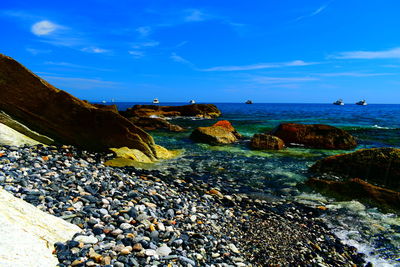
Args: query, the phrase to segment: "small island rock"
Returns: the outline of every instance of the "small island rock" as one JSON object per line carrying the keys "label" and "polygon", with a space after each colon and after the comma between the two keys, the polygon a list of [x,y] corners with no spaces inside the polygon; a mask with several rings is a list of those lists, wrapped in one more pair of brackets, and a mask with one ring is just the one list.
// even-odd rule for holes
{"label": "small island rock", "polygon": [[237,141],[242,137],[234,128],[229,121],[220,121],[209,127],[199,127],[194,130],[190,136],[194,141],[203,143],[207,143],[213,145],[229,144],[233,143]]}
{"label": "small island rock", "polygon": [[252,138],[250,142],[250,146],[252,149],[261,150],[279,150],[283,149],[285,145],[283,141],[279,138],[278,137],[267,134],[255,134]]}

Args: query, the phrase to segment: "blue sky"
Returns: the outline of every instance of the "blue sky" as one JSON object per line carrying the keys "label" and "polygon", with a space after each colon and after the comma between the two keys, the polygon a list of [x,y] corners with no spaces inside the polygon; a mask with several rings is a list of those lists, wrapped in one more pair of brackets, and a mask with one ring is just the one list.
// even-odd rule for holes
{"label": "blue sky", "polygon": [[173,1],[130,0],[32,1],[2,0],[0,4],[0,23],[2,31],[0,39],[0,52],[14,58],[57,87],[65,90],[80,98],[91,100],[140,101],[150,101],[156,97],[162,102],[186,102],[193,98],[199,102],[243,102],[248,99],[258,102],[330,103],[339,98],[350,104],[364,98],[370,103],[399,103],[400,95],[400,0],[336,0],[326,1],[312,0],[208,1],[177,0]]}

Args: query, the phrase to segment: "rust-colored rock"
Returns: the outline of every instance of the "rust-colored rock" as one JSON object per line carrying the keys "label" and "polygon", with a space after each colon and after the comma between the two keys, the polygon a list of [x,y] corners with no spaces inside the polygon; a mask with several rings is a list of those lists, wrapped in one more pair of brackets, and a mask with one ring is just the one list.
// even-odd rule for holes
{"label": "rust-colored rock", "polygon": [[324,193],[337,197],[348,200],[356,199],[365,202],[370,203],[374,203],[386,208],[394,210],[400,210],[400,192],[395,191],[379,187],[368,183],[358,178],[351,179],[347,181],[335,181],[312,178],[305,183],[308,185]]}
{"label": "rust-colored rock", "polygon": [[213,145],[230,144],[235,142],[242,137],[234,128],[229,121],[220,121],[209,127],[199,127],[194,130],[190,136],[194,141],[203,143],[207,143]]}
{"label": "rust-colored rock", "polygon": [[331,174],[344,177],[351,178],[357,177],[367,181],[393,190],[400,191],[400,149],[394,148],[377,148],[373,149],[364,149],[351,153],[343,154],[327,157],[316,162],[310,169],[311,172],[318,174]]}
{"label": "rust-colored rock", "polygon": [[285,145],[283,141],[279,138],[278,137],[267,134],[255,134],[252,138],[250,142],[250,146],[252,149],[261,150],[279,150],[283,149]]}
{"label": "rust-colored rock", "polygon": [[132,107],[127,109],[126,111],[120,112],[123,116],[128,117],[148,117],[152,116],[169,117],[175,117],[180,116],[191,117],[210,118],[214,118],[218,117],[222,114],[215,105],[211,104],[190,104],[192,105],[174,106],[170,106],[148,105],[136,105]]}
{"label": "rust-colored rock", "polygon": [[74,145],[89,150],[105,150],[111,147],[121,147],[125,146],[140,150],[150,157],[155,158],[153,149],[154,143],[153,138],[141,129],[132,124],[129,120],[113,112],[97,108],[65,92],[54,87],[31,72],[19,63],[11,58],[0,54],[0,109],[27,126],[40,133],[55,139],[58,143]]}
{"label": "rust-colored rock", "polygon": [[178,125],[172,124],[166,120],[161,118],[143,117],[132,117],[128,119],[137,126],[142,128],[142,129],[150,131],[159,129],[174,132],[181,132],[186,130],[184,129]]}
{"label": "rust-colored rock", "polygon": [[355,138],[345,131],[341,129],[332,126],[320,124],[313,124],[309,125],[292,123],[282,123],[276,128],[272,131],[272,135],[276,136],[282,139],[286,145],[297,144],[303,145],[307,147],[325,149],[354,149],[357,145]]}

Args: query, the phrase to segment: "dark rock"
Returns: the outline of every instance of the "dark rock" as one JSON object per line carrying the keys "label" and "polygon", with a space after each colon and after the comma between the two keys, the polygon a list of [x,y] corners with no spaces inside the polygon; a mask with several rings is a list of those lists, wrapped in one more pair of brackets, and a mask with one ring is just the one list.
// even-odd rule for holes
{"label": "dark rock", "polygon": [[169,106],[147,105],[136,105],[131,108],[128,108],[125,112],[120,112],[123,116],[128,117],[148,117],[152,116],[171,117],[184,116],[191,117],[210,118],[214,118],[218,117],[222,114],[215,105],[211,104],[190,104],[192,105],[174,106]]}
{"label": "dark rock", "polygon": [[228,144],[236,142],[241,136],[233,127],[229,121],[220,121],[209,127],[199,127],[195,129],[192,133],[190,137],[195,141],[203,143],[207,143],[213,145]]}
{"label": "dark rock", "polygon": [[283,140],[286,145],[297,144],[303,145],[307,147],[325,149],[351,149],[356,147],[357,145],[355,138],[345,131],[341,129],[332,126],[320,124],[314,124],[308,125],[292,123],[283,123],[276,128],[272,131],[272,135],[276,136]]}
{"label": "dark rock", "polygon": [[341,198],[348,200],[357,199],[369,203],[376,203],[385,208],[400,211],[400,192],[398,192],[391,190],[372,185],[358,178],[351,179],[347,181],[335,181],[312,178],[306,182],[307,185],[325,193]]}
{"label": "dark rock", "polygon": [[128,119],[137,126],[142,128],[142,129],[150,131],[160,129],[175,132],[180,132],[184,131],[184,129],[178,125],[172,124],[167,121],[166,120],[161,118],[143,117],[132,117]]}
{"label": "dark rock", "polygon": [[113,112],[97,108],[65,92],[54,87],[31,72],[12,58],[0,54],[0,109],[33,130],[50,137],[63,144],[69,144],[90,150],[106,150],[111,147],[126,147],[138,149],[151,158],[155,158],[153,138],[141,129],[132,124],[129,120]]}
{"label": "dark rock", "polygon": [[118,110],[117,105],[113,104],[113,105],[95,104],[91,104],[95,107],[99,109],[104,110],[111,111],[118,114]]}
{"label": "dark rock", "polygon": [[311,172],[318,174],[331,174],[344,177],[351,178],[357,177],[371,183],[374,183],[392,190],[400,191],[400,149],[394,148],[376,148],[372,149],[364,149],[351,153],[332,156],[317,161],[310,169]]}
{"label": "dark rock", "polygon": [[252,149],[263,150],[280,150],[284,148],[284,141],[279,138],[278,137],[267,134],[255,134],[252,138],[250,142],[250,146]]}

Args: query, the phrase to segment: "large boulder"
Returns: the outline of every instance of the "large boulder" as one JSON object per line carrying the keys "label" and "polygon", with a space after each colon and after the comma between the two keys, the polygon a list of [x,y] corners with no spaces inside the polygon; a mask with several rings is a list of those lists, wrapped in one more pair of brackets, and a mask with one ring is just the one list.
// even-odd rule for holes
{"label": "large boulder", "polygon": [[148,105],[136,105],[130,108],[123,112],[120,112],[123,116],[128,117],[148,117],[152,116],[167,117],[176,117],[181,116],[188,117],[211,118],[215,118],[220,116],[221,114],[220,110],[213,104],[190,104],[192,105],[174,106],[170,106]]}
{"label": "large boulder", "polygon": [[111,147],[127,147],[137,149],[141,151],[151,158],[155,158],[154,143],[153,138],[141,129],[133,124],[127,119],[109,110],[100,109],[73,96],[66,92],[56,88],[34,74],[19,63],[11,58],[0,54],[0,109],[31,129],[54,139],[59,143],[72,145],[89,150],[106,150]]}
{"label": "large boulder", "polygon": [[164,119],[160,118],[146,117],[132,117],[128,119],[132,122],[132,123],[141,128],[147,131],[150,131],[159,129],[174,132],[180,132],[185,131],[183,128],[178,125],[173,124]]}
{"label": "large boulder", "polygon": [[220,121],[209,127],[199,127],[194,130],[190,136],[194,141],[203,143],[207,143],[213,145],[229,144],[233,143],[237,141],[242,137],[233,127],[229,121]]}
{"label": "large boulder", "polygon": [[313,124],[309,125],[292,123],[282,123],[276,128],[272,131],[272,135],[276,136],[280,138],[284,141],[286,145],[296,145],[300,144],[310,148],[331,149],[352,149],[356,147],[357,143],[355,138],[345,131],[343,130],[332,126],[320,124]]}
{"label": "large boulder", "polygon": [[372,149],[363,149],[352,153],[336,155],[319,160],[310,168],[310,171],[317,174],[327,174],[345,177],[346,178],[360,178],[368,182],[376,184],[393,190],[400,191],[400,149],[394,148],[376,148]]}
{"label": "large boulder", "polygon": [[82,231],[78,226],[69,223],[57,217],[48,214],[28,203],[11,195],[0,187],[0,266],[35,266],[52,267],[58,265],[58,261],[55,255],[52,253],[54,249],[54,243],[59,242],[65,242],[71,239],[77,233]]}
{"label": "large boulder", "polygon": [[356,199],[365,202],[370,203],[377,204],[383,208],[393,210],[400,211],[400,192],[395,191],[375,186],[362,180],[358,178],[351,179],[346,181],[338,181],[319,179],[315,178],[311,178],[305,183],[308,185],[316,189],[321,192],[340,199],[345,200],[351,200]]}
{"label": "large boulder", "polygon": [[250,146],[252,149],[259,150],[279,150],[283,149],[285,145],[283,141],[279,138],[278,137],[267,134],[255,134],[252,138],[250,142]]}

